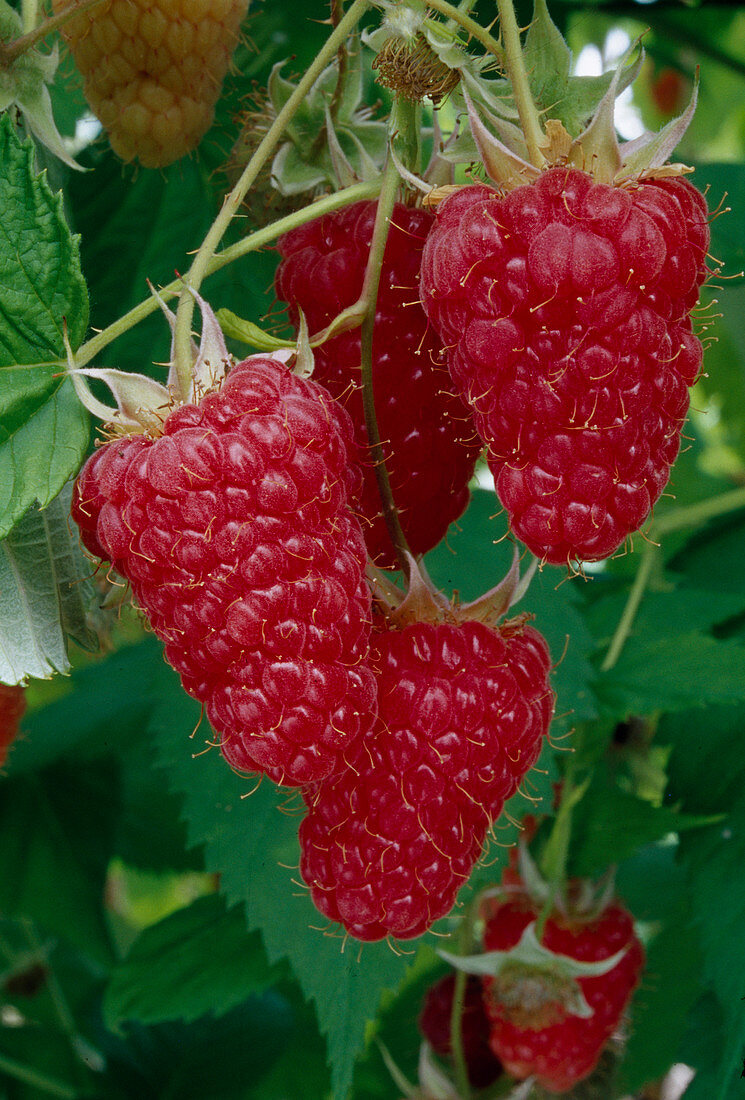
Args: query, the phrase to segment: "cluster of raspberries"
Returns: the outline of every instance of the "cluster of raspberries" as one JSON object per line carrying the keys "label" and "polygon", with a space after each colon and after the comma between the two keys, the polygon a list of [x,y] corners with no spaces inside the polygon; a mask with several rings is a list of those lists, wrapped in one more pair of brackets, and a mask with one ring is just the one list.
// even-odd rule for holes
{"label": "cluster of raspberries", "polygon": [[366,551],[360,523],[350,506],[359,485],[350,417],[320,384],[294,376],[282,362],[259,356],[233,366],[220,390],[170,412],[157,439],[142,434],[110,439],[90,457],[77,479],[72,508],[85,547],[125,576],[187,691],[203,704],[228,762],[238,770],[263,773],[278,783],[299,787],[309,812],[300,827],[303,874],[318,909],[360,939],[417,936],[448,911],[479,857],[489,827],[536,759],[553,710],[547,645],[534,629],[518,620],[495,629],[478,622],[417,622],[394,630],[374,608],[365,577]]}
{"label": "cluster of raspberries", "polygon": [[[313,380],[301,379],[272,357],[253,357],[231,368],[222,387],[168,413],[157,437],[141,434],[112,438],[88,460],[77,481],[72,510],[86,548],[125,576],[187,691],[202,703],[231,766],[300,788],[308,812],[300,827],[301,870],[319,910],[361,940],[416,937],[450,909],[481,852],[487,832],[539,753],[553,710],[546,642],[522,620],[495,627],[451,613],[401,626],[373,602],[366,578],[368,553],[379,567],[396,561],[382,517],[362,409],[359,332],[346,332],[318,346]],[[461,188],[433,213],[396,204],[383,260],[373,342],[373,390],[394,500],[413,553],[431,550],[465,507],[474,463],[484,447],[513,531],[544,562],[607,557],[643,522],[668,479],[702,353],[689,318],[706,272],[707,216],[703,197],[681,177],[617,187],[595,183],[587,173],[561,167],[505,194],[478,185]],[[375,204],[360,202],[281,237],[276,287],[295,322],[302,314],[316,333],[360,296],[375,219]]]}
{"label": "cluster of raspberries", "polygon": [[[529,1077],[552,1094],[564,1094],[593,1073],[612,1040],[621,1038],[624,1013],[639,981],[644,962],[644,950],[635,933],[633,919],[621,902],[614,898],[597,911],[581,915],[566,907],[555,907],[546,920],[540,943],[550,951],[581,963],[601,963],[620,954],[620,959],[603,974],[574,979],[592,1015],[584,1017],[572,1012],[561,999],[562,980],[547,964],[543,970],[515,967],[512,975],[507,968],[497,977],[467,976],[461,1018],[461,1047],[470,1083],[477,1090],[491,1086],[504,1072],[520,1081]],[[483,950],[507,952],[516,947],[527,926],[538,920],[542,908],[524,888],[512,888],[491,900],[484,915]],[[427,990],[419,1020],[420,1030],[434,1051],[448,1062],[452,1059],[451,1030],[455,977],[452,972]]]}

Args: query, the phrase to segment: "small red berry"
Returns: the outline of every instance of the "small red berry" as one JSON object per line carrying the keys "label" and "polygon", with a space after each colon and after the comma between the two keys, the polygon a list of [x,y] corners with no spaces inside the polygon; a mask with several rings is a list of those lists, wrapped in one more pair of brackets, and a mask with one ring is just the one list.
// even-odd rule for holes
{"label": "small red berry", "polygon": [[377,675],[379,715],[372,734],[353,743],[345,755],[347,769],[339,776],[304,793],[309,813],[300,826],[301,872],[318,910],[360,940],[377,940],[389,935],[403,939],[418,936],[451,910],[459,890],[480,857],[486,833],[537,758],[552,715],[554,696],[548,682],[550,659],[546,643],[536,630],[517,620],[494,629],[479,622],[415,622],[399,630],[390,629],[373,632],[369,661]]}
{"label": "small red berry", "polygon": [[4,765],[7,758],[9,749],[17,735],[20,721],[26,709],[26,703],[25,688],[20,685],[8,685],[0,683],[0,768]]}
{"label": "small red berry", "polygon": [[[428,551],[443,538],[450,523],[461,515],[469,501],[468,484],[482,446],[467,407],[454,393],[441,342],[429,324],[419,301],[419,272],[424,242],[435,217],[430,212],[395,204],[382,265],[376,314],[373,353],[373,384],[377,419],[393,495],[407,540],[414,555]],[[278,244],[282,259],[276,275],[277,296],[287,302],[292,323],[297,324],[301,309],[312,333],[322,330],[337,314],[354,303],[362,291],[377,205],[366,201],[326,215],[281,237]],[[396,567],[397,563],[382,516],[379,492],[371,460],[363,410],[360,367],[360,328],[333,337],[315,349],[314,377],[345,405],[352,418],[363,461],[363,489],[360,504],[366,541],[372,558],[381,566]]]}
{"label": "small red berry", "polygon": [[[491,1025],[490,1046],[507,1071],[518,1079],[534,1076],[539,1084],[556,1093],[564,1093],[592,1072],[619,1023],[638,981],[644,962],[644,952],[634,932],[632,917],[617,900],[598,913],[583,917],[554,910],[545,923],[541,944],[551,951],[583,963],[600,962],[625,949],[622,959],[604,975],[574,978],[593,1014],[587,1019],[569,1012],[559,995],[566,980],[549,972],[508,976],[507,970],[494,978],[484,978],[484,1003]],[[508,951],[516,946],[527,926],[539,917],[541,907],[524,894],[514,890],[489,906],[484,939],[484,950]]]}
{"label": "small red berry", "polygon": [[[476,1088],[485,1088],[494,1082],[502,1072],[501,1064],[489,1047],[490,1026],[483,1004],[481,981],[477,977],[469,975],[466,982],[461,1025],[462,1047],[470,1084]],[[425,996],[419,1020],[419,1029],[436,1053],[448,1059],[451,1055],[451,1019],[455,982],[455,974],[449,974],[429,988]]]}
{"label": "small red berry", "polygon": [[160,438],[135,435],[109,441],[90,458],[77,479],[72,510],[87,550],[109,561],[126,578],[187,691],[203,703],[229,763],[242,770],[264,772],[278,782],[295,785],[316,781],[340,769],[344,750],[370,728],[375,708],[375,679],[365,663],[371,626],[371,597],[364,578],[366,556],[359,524],[347,504],[359,482],[346,461],[352,433],[347,415],[320,385],[299,378],[272,358],[254,357],[232,368],[219,391],[207,394],[199,403],[177,406],[166,418]]}
{"label": "small red berry", "polygon": [[684,178],[651,179],[615,187],[594,182],[589,173],[557,166],[543,172],[536,181],[503,194],[484,186],[467,186],[443,202],[423,253],[421,284],[423,305],[449,350],[449,365],[456,384],[471,406],[478,430],[488,448],[487,459],[514,532],[538,558],[555,563],[606,558],[643,523],[667,482],[689,405],[689,389],[701,369],[702,347],[692,330],[691,313],[707,273],[706,256],[709,243],[706,202]]}

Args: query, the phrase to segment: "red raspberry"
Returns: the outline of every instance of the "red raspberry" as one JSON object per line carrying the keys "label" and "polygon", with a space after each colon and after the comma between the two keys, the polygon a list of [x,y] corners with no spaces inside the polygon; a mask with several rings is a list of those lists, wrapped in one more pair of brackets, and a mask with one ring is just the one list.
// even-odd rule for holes
{"label": "red raspberry", "polygon": [[372,633],[370,661],[378,676],[379,717],[370,737],[357,740],[346,753],[347,770],[304,795],[310,811],[300,826],[301,872],[319,910],[361,940],[376,940],[390,935],[403,939],[418,936],[452,908],[458,891],[480,856],[486,833],[537,757],[552,715],[553,695],[548,683],[550,655],[539,632],[517,620],[494,629],[478,622],[451,623],[414,623],[402,629]]}
{"label": "red raspberry", "polygon": [[168,414],[159,439],[136,435],[108,442],[86,462],[76,484],[72,511],[88,550],[107,560],[126,577],[188,692],[204,703],[212,726],[222,735],[222,752],[235,768],[263,771],[278,782],[297,785],[321,779],[340,768],[342,752],[371,725],[375,702],[374,676],[365,664],[372,611],[364,577],[365,549],[359,525],[346,504],[355,482],[346,458],[352,432],[346,414],[319,385],[300,379],[271,358],[254,357],[232,368],[220,390]]}
{"label": "red raspberry", "polygon": [[[373,376],[377,418],[393,495],[407,540],[414,555],[428,551],[443,538],[450,523],[461,515],[468,503],[468,483],[481,448],[469,412],[459,397],[455,396],[440,344],[419,303],[419,270],[425,238],[434,220],[430,212],[398,204],[394,208],[383,261],[375,324]],[[321,331],[343,309],[353,304],[361,294],[376,213],[376,203],[365,201],[327,215],[281,237],[277,246],[283,258],[276,276],[276,295],[288,303],[290,316],[295,325],[302,309],[311,332]],[[360,374],[360,336],[358,328],[333,338],[316,348],[314,377],[348,408],[355,426],[355,436],[364,456],[370,452],[364,419]],[[380,499],[373,467],[369,461],[365,464],[361,511],[367,522],[363,527],[371,557],[381,566],[396,567],[396,560],[381,512]]]}
{"label": "red raspberry", "polygon": [[[125,162],[137,158],[146,167],[163,167],[194,149],[213,121],[215,106],[237,42],[240,26],[248,7],[248,0],[105,0],[89,9],[74,15],[61,28],[84,79],[84,92],[89,105],[107,131],[113,149]],[[70,7],[74,0],[52,0],[57,14]]]}
{"label": "red raspberry", "polygon": [[705,259],[709,241],[706,204],[700,193],[682,178],[652,180],[620,187],[594,183],[590,175],[572,168],[551,168],[533,182],[503,195],[483,186],[466,187],[442,203],[424,252],[421,281],[423,305],[449,348],[449,363],[454,379],[472,406],[477,428],[488,447],[488,461],[515,534],[540,558],[557,563],[575,559],[596,560],[608,556],[644,521],[667,481],[689,405],[688,389],[700,371],[703,349],[692,331],[690,315],[707,272]]}
{"label": "red raspberry", "polygon": [[20,721],[26,709],[26,699],[24,686],[18,685],[8,685],[0,683],[0,768],[5,764],[10,746],[17,735]]}
{"label": "red raspberry", "polygon": [[[469,974],[466,984],[461,1026],[462,1046],[470,1084],[476,1088],[484,1088],[493,1083],[502,1072],[501,1064],[489,1047],[490,1025],[483,1005],[481,980]],[[429,988],[426,994],[419,1020],[419,1028],[436,1053],[448,1059],[451,1055],[451,1045],[450,1030],[455,981],[455,974],[449,974]]]}
{"label": "red raspberry", "polygon": [[[645,955],[635,934],[631,916],[618,901],[611,902],[599,915],[583,918],[554,911],[547,920],[541,942],[547,949],[585,963],[600,962],[627,948],[618,964],[602,976],[575,978],[594,1015],[587,1019],[569,1013],[560,1001],[552,999],[551,975],[518,978],[510,984],[504,971],[498,978],[484,978],[484,1004],[491,1023],[490,1046],[509,1073],[520,1080],[535,1075],[537,1082],[553,1092],[563,1093],[591,1073],[618,1024],[640,977]],[[517,945],[526,926],[537,919],[541,908],[525,894],[513,895],[491,906],[484,936],[484,950],[509,950]]]}

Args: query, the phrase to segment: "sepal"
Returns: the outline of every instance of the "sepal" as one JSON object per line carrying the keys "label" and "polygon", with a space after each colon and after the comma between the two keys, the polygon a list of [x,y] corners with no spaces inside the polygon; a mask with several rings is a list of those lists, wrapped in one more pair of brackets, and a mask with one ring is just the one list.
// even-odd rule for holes
{"label": "sepal", "polygon": [[458,956],[439,949],[438,954],[455,968],[470,974],[499,979],[500,997],[509,1006],[510,992],[530,983],[536,1009],[558,1001],[566,1013],[585,1019],[592,1018],[593,1011],[577,982],[579,978],[603,976],[616,967],[624,957],[629,947],[623,948],[606,959],[594,963],[582,962],[571,957],[552,951],[539,942],[536,933],[537,921],[532,921],[524,930],[518,943],[508,951],[492,951],[470,956]]}

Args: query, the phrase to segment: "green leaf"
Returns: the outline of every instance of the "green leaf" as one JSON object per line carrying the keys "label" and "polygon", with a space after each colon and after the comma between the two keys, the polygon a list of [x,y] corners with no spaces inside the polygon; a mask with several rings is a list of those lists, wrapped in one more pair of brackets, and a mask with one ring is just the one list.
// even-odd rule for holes
{"label": "green leaf", "polygon": [[156,742],[157,757],[168,773],[171,788],[183,794],[191,844],[204,844],[206,868],[221,875],[221,888],[230,905],[244,901],[248,926],[261,931],[270,964],[286,957],[306,997],[314,999],[321,1032],[326,1035],[335,1096],[343,1098],[349,1089],[355,1060],[363,1045],[367,1022],[375,1016],[383,991],[398,986],[408,966],[406,956],[395,954],[386,942],[344,947],[344,937],[321,934],[327,923],[314,909],[307,890],[298,885],[297,869],[299,858],[297,834],[301,805],[299,798],[264,781],[256,790],[251,778],[235,776],[216,749],[199,754],[200,742],[213,740],[203,724],[198,742],[189,742],[189,734],[198,725],[200,707],[182,692],[174,675],[163,670],[159,675],[160,697],[150,728]]}
{"label": "green leaf", "polygon": [[189,1024],[171,1022],[149,1026],[131,1024],[124,1027],[126,1042],[103,1033],[104,1054],[107,1064],[107,1079],[112,1085],[112,1098],[140,1096],[192,1100],[244,1100],[257,1095],[256,1085],[287,1051],[296,1027],[294,1006],[282,990],[270,990],[263,994],[251,996],[239,1005],[218,1017],[208,1014]]}
{"label": "green leaf", "polygon": [[[99,662],[74,671],[64,686],[68,693],[26,716],[23,723],[23,737],[16,741],[6,769],[12,777],[38,770],[59,761],[74,757],[81,762],[95,759],[123,749],[139,740],[145,729],[148,715],[153,703],[151,688],[154,672],[162,660],[162,651],[155,639],[149,638],[142,643],[123,648]],[[147,750],[144,746],[139,746],[140,755]]]}
{"label": "green leaf", "polygon": [[296,342],[288,341],[274,337],[252,322],[244,319],[227,309],[222,308],[217,311],[217,319],[225,335],[261,351],[270,352],[282,349],[292,349],[296,348]]}
{"label": "green leaf", "polygon": [[179,1019],[189,1023],[210,1011],[219,1017],[252,994],[263,992],[276,982],[279,973],[267,963],[258,933],[248,933],[242,906],[227,910],[220,895],[208,895],[145,929],[134,942],[126,957],[114,970],[104,998],[104,1016],[108,1026],[115,1028],[125,1019],[148,1023]]}
{"label": "green leaf", "polygon": [[715,824],[724,815],[700,815],[679,813],[669,806],[656,806],[620,788],[612,779],[606,768],[599,767],[593,775],[593,781],[574,810],[572,821],[572,839],[570,851],[570,874],[589,877],[603,873],[609,865],[622,861],[650,842],[663,839],[669,834]]}
{"label": "green leaf", "polygon": [[80,269],[77,240],[71,235],[63,216],[61,195],[53,195],[44,176],[34,174],[32,143],[20,144],[8,115],[0,117],[0,205],[4,243],[0,252],[0,536],[4,536],[36,500],[43,508],[56,496],[69,477],[77,471],[88,444],[88,417],[64,372],[65,351],[62,332],[66,321],[72,347],[80,345],[88,322],[87,293]]}
{"label": "green leaf", "polygon": [[647,636],[638,638],[626,646],[615,666],[598,681],[596,690],[604,711],[619,717],[662,711],[684,710],[688,707],[730,702],[745,698],[745,649],[735,641],[719,641],[706,634],[693,632],[670,637]]}
{"label": "green leaf", "polygon": [[1,785],[0,810],[0,911],[9,916],[32,919],[46,935],[50,933],[71,942],[100,961],[108,962],[111,950],[103,907],[103,887],[110,854],[118,802],[115,769],[103,763],[82,770],[73,764],[61,765],[47,772],[5,780]]}
{"label": "green leaf", "polygon": [[72,527],[69,516],[71,489],[69,484],[45,510],[31,508],[0,545],[0,682],[16,683],[29,677],[48,678],[55,672],[66,673],[70,667],[67,652],[67,635],[72,636],[79,644],[92,649],[97,645],[97,637],[89,625],[88,616],[93,607],[94,591],[91,581],[92,563],[82,554],[77,534]]}
{"label": "green leaf", "polygon": [[721,1006],[724,1032],[717,1087],[711,1094],[712,1100],[724,1100],[741,1069],[741,1053],[745,1044],[745,1021],[741,1001],[745,987],[745,960],[741,948],[742,929],[745,925],[745,884],[741,873],[745,860],[745,758],[740,750],[745,709],[741,707],[709,709],[703,736],[698,712],[666,717],[659,728],[659,741],[669,740],[673,746],[669,766],[671,797],[680,798],[685,811],[705,814],[722,808],[730,811],[724,825],[681,837],[680,855],[688,873],[692,908],[699,931],[705,981],[711,983]]}

